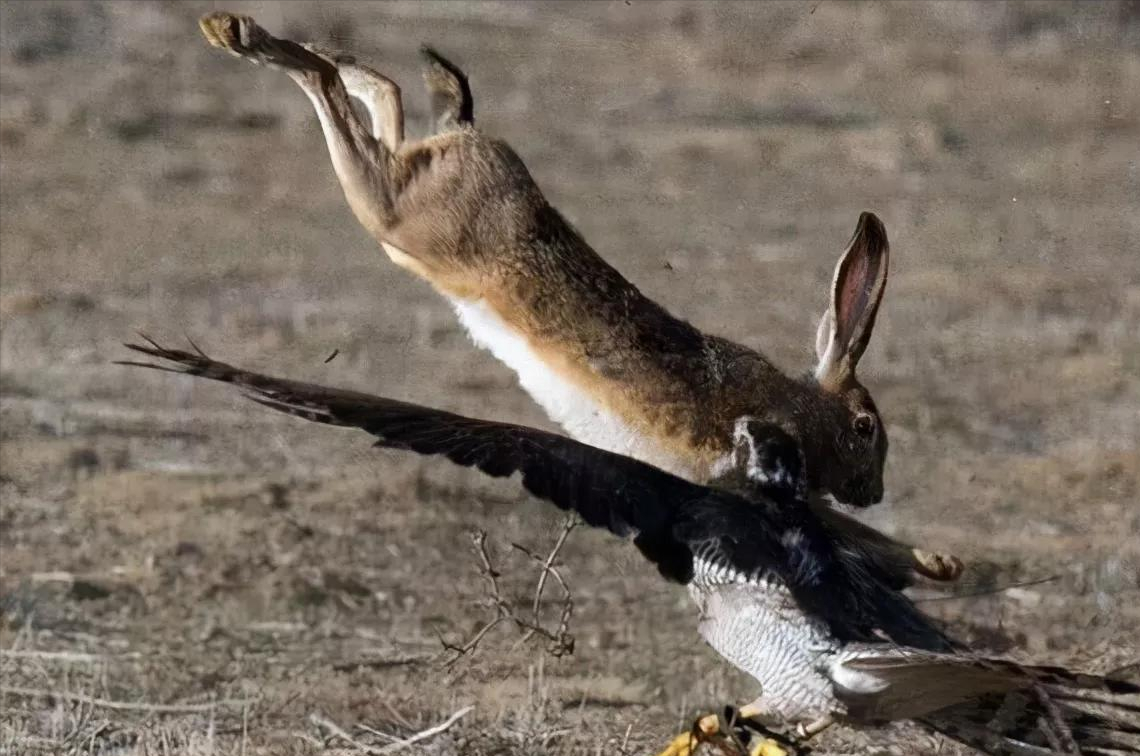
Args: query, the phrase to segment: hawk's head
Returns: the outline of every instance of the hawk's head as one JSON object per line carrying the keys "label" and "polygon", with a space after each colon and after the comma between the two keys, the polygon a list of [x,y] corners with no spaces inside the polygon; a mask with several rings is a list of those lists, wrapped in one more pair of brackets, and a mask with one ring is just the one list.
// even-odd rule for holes
{"label": "hawk's head", "polygon": [[734,455],[733,461],[738,473],[752,486],[765,496],[778,499],[806,500],[808,495],[808,484],[804,456],[800,445],[792,435],[777,424],[763,421],[752,416],[742,416],[736,420],[733,433]]}

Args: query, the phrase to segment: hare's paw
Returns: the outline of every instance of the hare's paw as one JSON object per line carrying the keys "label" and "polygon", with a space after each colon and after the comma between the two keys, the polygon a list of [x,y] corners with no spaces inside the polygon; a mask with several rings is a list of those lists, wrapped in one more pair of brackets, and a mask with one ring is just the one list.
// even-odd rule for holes
{"label": "hare's paw", "polygon": [[200,28],[207,41],[213,46],[254,63],[284,70],[310,70],[330,65],[318,55],[310,52],[301,45],[274,37],[249,16],[224,12],[214,12],[203,16],[199,20]]}
{"label": "hare's paw", "polygon": [[302,44],[277,38],[265,30],[250,17],[218,11],[197,20],[208,43],[235,56],[256,64],[292,73],[317,73],[328,77],[337,74],[334,59],[310,50]]}
{"label": "hare's paw", "polygon": [[212,46],[225,50],[239,57],[248,57],[253,54],[259,39],[269,37],[268,33],[254,21],[251,17],[220,11],[207,14],[200,18],[199,25],[204,36]]}
{"label": "hare's paw", "polygon": [[964,570],[964,563],[954,555],[930,552],[920,549],[914,549],[912,553],[914,560],[914,568],[920,574],[930,579],[945,582],[951,582],[957,580]]}

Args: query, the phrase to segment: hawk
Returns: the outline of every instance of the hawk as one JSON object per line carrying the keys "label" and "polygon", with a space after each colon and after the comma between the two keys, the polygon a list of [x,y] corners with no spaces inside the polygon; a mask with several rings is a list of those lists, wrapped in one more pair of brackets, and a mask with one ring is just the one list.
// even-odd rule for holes
{"label": "hawk", "polygon": [[[1119,696],[1140,694],[1140,685],[1054,666],[1033,666],[979,656],[941,630],[895,587],[874,560],[838,547],[806,502],[803,456],[793,439],[777,427],[743,416],[734,424],[734,473],[715,487],[690,482],[648,464],[537,429],[467,417],[401,401],[257,374],[190,352],[165,348],[150,341],[128,348],[168,363],[122,362],[228,383],[261,405],[315,422],[361,429],[374,436],[376,446],[440,456],[498,478],[519,474],[524,489],[561,509],[576,512],[585,523],[629,539],[666,579],[686,586],[699,610],[699,633],[723,658],[758,681],[761,695],[736,711],[735,719],[762,727],[774,721],[793,727],[799,742],[837,723],[859,727],[908,720],[993,756],[1069,753],[1096,755],[1140,752],[1140,707],[1119,700]],[[709,715],[671,743],[661,756],[687,756],[698,740],[724,734],[720,717]],[[788,752],[776,739],[767,738],[752,753],[774,756]],[[1088,695],[1099,695],[1097,711],[1085,706]]]}

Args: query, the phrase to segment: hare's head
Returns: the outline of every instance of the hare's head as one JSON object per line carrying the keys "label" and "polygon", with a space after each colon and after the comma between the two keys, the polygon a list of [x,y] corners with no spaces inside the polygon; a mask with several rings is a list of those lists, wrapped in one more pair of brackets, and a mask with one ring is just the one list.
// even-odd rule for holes
{"label": "hare's head", "polygon": [[883,470],[887,452],[887,438],[883,424],[871,395],[856,377],[856,366],[869,341],[887,278],[889,250],[885,227],[874,214],[863,212],[848,247],[837,264],[831,294],[831,301],[820,322],[816,339],[817,365],[813,376],[823,400],[810,409],[807,424],[813,427],[811,448],[813,488],[826,489],[839,501],[857,506],[868,506],[881,500],[883,493]]}

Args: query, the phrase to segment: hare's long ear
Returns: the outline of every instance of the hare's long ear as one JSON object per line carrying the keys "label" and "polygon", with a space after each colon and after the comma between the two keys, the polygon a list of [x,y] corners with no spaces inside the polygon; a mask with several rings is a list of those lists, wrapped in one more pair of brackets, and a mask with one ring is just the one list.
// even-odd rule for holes
{"label": "hare's long ear", "polygon": [[815,376],[822,387],[837,390],[854,378],[855,368],[869,341],[887,280],[889,248],[885,227],[873,213],[863,212],[851,241],[836,267],[830,305],[820,321],[816,339],[817,364]]}

